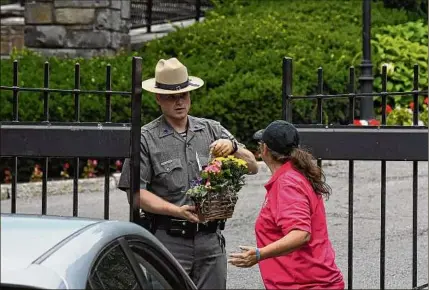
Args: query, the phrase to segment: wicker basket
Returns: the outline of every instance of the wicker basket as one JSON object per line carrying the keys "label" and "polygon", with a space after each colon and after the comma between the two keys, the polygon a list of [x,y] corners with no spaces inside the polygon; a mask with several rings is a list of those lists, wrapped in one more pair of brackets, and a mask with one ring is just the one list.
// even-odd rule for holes
{"label": "wicker basket", "polygon": [[238,197],[235,193],[225,193],[223,194],[212,194],[206,199],[202,202],[195,202],[196,206],[197,213],[204,218],[205,221],[218,220],[223,220],[231,218],[233,214]]}

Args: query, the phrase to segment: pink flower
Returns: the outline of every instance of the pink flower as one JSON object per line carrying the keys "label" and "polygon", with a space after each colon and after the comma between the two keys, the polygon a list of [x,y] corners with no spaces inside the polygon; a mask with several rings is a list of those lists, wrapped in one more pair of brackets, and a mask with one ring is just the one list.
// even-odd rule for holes
{"label": "pink flower", "polygon": [[209,188],[210,186],[211,185],[209,180],[208,179],[205,185],[206,188]]}
{"label": "pink flower", "polygon": [[97,160],[93,160],[92,163],[93,166],[97,166],[98,165],[98,161]]}
{"label": "pink flower", "polygon": [[214,160],[213,162],[213,166],[215,166],[219,168],[220,169],[222,165],[222,162],[218,160]]}
{"label": "pink flower", "polygon": [[118,159],[115,163],[115,164],[117,167],[121,167],[122,166],[122,162],[119,160]]}
{"label": "pink flower", "polygon": [[220,172],[220,168],[214,165],[210,165],[206,167],[205,172],[212,173],[218,173]]}

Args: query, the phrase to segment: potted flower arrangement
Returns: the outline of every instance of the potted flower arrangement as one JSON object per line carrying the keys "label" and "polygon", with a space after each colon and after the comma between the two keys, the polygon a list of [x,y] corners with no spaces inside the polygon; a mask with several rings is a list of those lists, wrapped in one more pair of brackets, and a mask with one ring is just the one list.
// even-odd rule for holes
{"label": "potted flower arrangement", "polygon": [[195,203],[197,213],[207,221],[218,219],[227,219],[231,217],[234,211],[235,205],[238,199],[238,192],[245,185],[244,175],[248,173],[248,167],[246,161],[232,156],[227,157],[219,157],[212,160],[200,173],[200,177],[193,181],[190,188],[187,193]]}

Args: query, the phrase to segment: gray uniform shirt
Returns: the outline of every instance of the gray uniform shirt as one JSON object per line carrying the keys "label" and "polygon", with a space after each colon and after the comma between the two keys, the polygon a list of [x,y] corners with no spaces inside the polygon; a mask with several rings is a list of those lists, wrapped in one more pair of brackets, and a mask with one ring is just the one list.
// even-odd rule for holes
{"label": "gray uniform shirt", "polygon": [[[186,192],[190,187],[191,181],[199,176],[199,168],[198,161],[202,167],[207,165],[209,157],[209,147],[211,143],[218,139],[226,139],[235,140],[235,137],[217,121],[189,116],[188,119],[188,127],[186,139],[173,129],[165,120],[162,116],[143,126],[141,130],[140,155],[140,188],[145,189],[176,205],[192,204],[192,201],[186,196]],[[118,184],[118,188],[125,191],[129,190],[130,178],[129,158],[124,163],[121,176]],[[244,147],[241,143],[239,147]]]}

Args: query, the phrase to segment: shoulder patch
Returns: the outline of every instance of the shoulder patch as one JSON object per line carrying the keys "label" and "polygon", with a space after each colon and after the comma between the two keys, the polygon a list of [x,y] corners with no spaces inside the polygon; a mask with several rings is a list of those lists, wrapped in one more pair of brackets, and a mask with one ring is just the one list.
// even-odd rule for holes
{"label": "shoulder patch", "polygon": [[143,133],[144,130],[145,131],[150,131],[159,126],[161,119],[161,117],[159,117],[146,124],[141,127]]}

